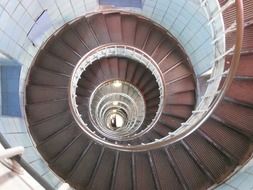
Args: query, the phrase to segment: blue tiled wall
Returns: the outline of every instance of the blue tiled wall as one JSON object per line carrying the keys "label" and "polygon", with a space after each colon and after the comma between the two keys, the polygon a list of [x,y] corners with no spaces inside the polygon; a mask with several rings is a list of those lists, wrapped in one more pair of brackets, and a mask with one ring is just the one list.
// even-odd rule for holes
{"label": "blue tiled wall", "polygon": [[19,101],[19,79],[21,67],[20,65],[13,65],[9,66],[5,65],[1,65],[1,86],[2,106],[2,115],[15,116],[21,116],[20,106]]}
{"label": "blue tiled wall", "polygon": [[251,160],[241,169],[233,176],[218,187],[217,186],[216,190],[253,190],[253,160],[251,157]]}
{"label": "blue tiled wall", "polygon": [[141,0],[99,0],[99,4],[102,5],[112,5],[118,7],[135,7],[142,8],[142,4]]}

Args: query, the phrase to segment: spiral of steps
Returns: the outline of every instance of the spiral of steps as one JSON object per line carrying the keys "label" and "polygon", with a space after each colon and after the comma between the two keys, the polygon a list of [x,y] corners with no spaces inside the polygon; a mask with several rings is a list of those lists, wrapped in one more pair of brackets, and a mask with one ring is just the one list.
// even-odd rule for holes
{"label": "spiral of steps", "polygon": [[[90,119],[86,117],[89,116],[89,98],[92,96],[92,92],[101,84],[107,81],[123,81],[133,85],[139,89],[142,93],[145,103],[140,107],[146,107],[147,112],[144,114],[146,115],[141,128],[138,130],[140,130],[149,124],[154,117],[158,108],[159,100],[159,93],[158,86],[155,79],[150,71],[142,65],[137,62],[124,58],[110,57],[112,58],[101,59],[97,61],[87,68],[79,82],[79,86],[77,90],[77,96],[78,108],[81,115],[86,118],[84,119],[85,123],[89,123],[88,126],[92,126]],[[128,94],[134,94],[133,90],[126,85],[126,88],[122,87],[123,90],[128,91]],[[112,92],[111,88],[116,88],[110,86],[109,90],[109,94],[113,93]],[[134,99],[138,98],[135,95]],[[134,111],[132,107],[131,112]],[[107,94],[101,94],[105,96]],[[94,113],[90,115],[96,115]]]}
{"label": "spiral of steps", "polygon": [[[176,39],[159,26],[149,20],[137,15],[120,12],[105,12],[90,15],[79,19],[65,25],[51,37],[40,50],[30,70],[26,87],[26,115],[30,132],[39,151],[54,172],[76,189],[125,189],[144,190],[165,189],[205,189],[224,180],[239,165],[246,161],[252,153],[253,118],[252,103],[253,105],[252,82],[253,72],[251,68],[251,55],[242,56],[237,75],[225,97],[213,114],[201,127],[184,139],[176,143],[150,151],[136,152],[122,151],[106,147],[87,136],[75,120],[70,109],[69,96],[69,87],[72,73],[75,67],[85,54],[100,46],[108,44],[115,44],[132,46],[141,50],[155,61],[161,73],[165,87],[164,104],[158,119],[152,128],[141,136],[116,142],[126,145],[132,145],[151,142],[164,137],[175,130],[190,117],[196,104],[196,77],[187,56]],[[76,95],[76,101],[83,120],[95,134],[103,138],[92,122],[89,114],[89,102],[92,94],[100,84],[116,80],[126,82],[136,87],[141,93],[146,105],[145,117],[142,127],[151,123],[157,112],[160,99],[159,86],[152,72],[140,62],[124,57],[113,56],[99,59],[87,67],[79,80]],[[115,139],[107,139],[111,142],[115,142]]]}

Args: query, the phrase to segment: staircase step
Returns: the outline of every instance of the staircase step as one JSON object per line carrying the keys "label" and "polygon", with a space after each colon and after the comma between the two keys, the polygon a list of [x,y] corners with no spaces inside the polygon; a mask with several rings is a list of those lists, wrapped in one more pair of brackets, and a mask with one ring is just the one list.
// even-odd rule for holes
{"label": "staircase step", "polygon": [[107,43],[109,43],[111,41],[110,38],[106,24],[104,15],[100,13],[101,14],[97,14],[92,17],[90,17],[87,19],[91,27],[91,29],[95,35],[100,45]]}
{"label": "staircase step", "polygon": [[80,156],[78,160],[75,164],[70,173],[68,174],[67,181],[69,181],[70,185],[71,185],[77,189],[79,189],[83,188],[87,186],[91,178],[93,173],[102,150],[100,146],[95,144],[93,144],[87,149],[83,149],[82,155]]}
{"label": "staircase step", "polygon": [[119,60],[119,67],[118,65],[119,73],[119,79],[124,80],[126,80],[126,74],[128,74],[124,71],[127,71],[128,63],[129,62],[125,59],[121,58],[119,58],[118,62]]}
{"label": "staircase step", "polygon": [[162,136],[164,137],[168,135],[168,133],[173,131],[173,130],[169,128],[165,125],[159,122],[158,121],[154,129],[154,130]]}
{"label": "staircase step", "polygon": [[[207,176],[203,172],[190,156],[188,152],[184,149],[180,143],[178,143],[174,145],[169,147],[170,154],[178,168],[186,184],[189,189],[197,189],[201,186],[203,189],[208,187],[211,183]],[[194,180],[197,179],[199,180]]]}
{"label": "staircase step", "polygon": [[[48,45],[47,45],[45,49],[51,53],[59,57],[64,60],[73,64],[74,65],[76,65],[80,58],[80,56],[76,54],[73,50],[72,48],[67,45],[59,38],[57,38],[55,37],[53,41]],[[62,51],[59,51],[60,50]]]}
{"label": "staircase step", "polygon": [[86,45],[86,44],[83,43],[79,37],[79,36],[72,27],[73,26],[69,26],[67,31],[66,31],[62,34],[62,38],[65,43],[81,56],[85,55],[89,50]]}
{"label": "staircase step", "polygon": [[232,84],[226,94],[226,96],[235,100],[239,102],[241,102],[245,104],[253,105],[253,91],[251,90],[253,85],[253,81],[251,80],[234,80]]}
{"label": "staircase step", "polygon": [[181,126],[181,124],[183,121],[184,120],[171,116],[167,116],[169,115],[162,114],[160,117],[159,122],[164,125],[168,127],[168,128],[172,130],[176,130],[177,128]]}
{"label": "staircase step", "polygon": [[231,162],[228,158],[224,157],[226,156],[220,152],[212,146],[202,137],[196,134],[193,134],[188,137],[187,137],[185,141],[187,142],[189,146],[192,150],[198,157],[205,166],[208,172],[210,172],[219,183],[223,180],[223,175],[225,175],[231,172],[232,171]]}
{"label": "staircase step", "polygon": [[116,171],[114,187],[113,186],[112,190],[116,190],[120,189],[124,190],[133,189],[132,172],[132,161],[131,154],[126,152],[120,152],[119,154],[119,158]]}
{"label": "staircase step", "polygon": [[191,106],[183,105],[166,105],[163,110],[163,114],[168,115],[175,116],[179,118],[183,118],[181,119],[186,120],[191,116],[192,112],[192,108]]}
{"label": "staircase step", "polygon": [[164,39],[163,36],[166,35],[157,29],[153,29],[150,33],[146,43],[144,47],[144,50],[147,54],[152,55],[156,49],[161,44],[163,39]]}
{"label": "staircase step", "polygon": [[160,61],[173,52],[176,45],[172,43],[169,43],[167,42],[172,40],[168,37],[167,38],[166,37],[164,41],[163,39],[163,42],[159,44],[159,46],[155,52],[153,53],[152,58],[158,63],[160,63]]}
{"label": "staircase step", "polygon": [[38,66],[49,70],[62,73],[67,75],[71,75],[74,65],[74,64],[68,62],[63,59],[60,59],[60,57],[56,56],[51,53],[44,51],[42,51],[42,55],[41,53],[38,58],[39,60],[37,64],[38,64]]}
{"label": "staircase step", "polygon": [[133,79],[135,71],[136,71],[138,64],[137,62],[129,60],[128,63],[126,73],[126,79],[125,79],[126,81],[131,83]]}
{"label": "staircase step", "polygon": [[41,86],[32,85],[28,85],[26,89],[26,94],[28,97],[28,98],[26,103],[29,104],[39,103],[41,102],[58,100],[63,99],[67,99],[67,89],[63,88],[49,88]]}
{"label": "staircase step", "polygon": [[105,15],[105,20],[109,33],[111,41],[112,42],[118,43],[122,43],[122,37],[121,20],[121,15],[119,13],[115,13],[113,14],[109,14]]}
{"label": "staircase step", "polygon": [[132,80],[132,84],[136,86],[138,86],[138,85],[142,78],[147,72],[147,70],[143,69],[143,65],[138,64],[137,68],[136,69]]}
{"label": "staircase step", "polygon": [[51,167],[55,168],[56,171],[61,177],[66,178],[68,174],[71,170],[75,164],[81,156],[84,149],[85,150],[89,145],[89,139],[85,136],[87,135],[82,134],[81,136],[76,136],[78,137],[74,139],[73,143],[68,144],[67,147],[64,148],[62,152],[61,152],[52,159],[49,164]]}
{"label": "staircase step", "polygon": [[173,104],[178,105],[195,105],[196,100],[195,99],[195,92],[193,91],[187,91],[185,92],[172,94],[168,96],[167,96],[165,101],[166,103],[172,105],[170,104],[175,105]]}
{"label": "staircase step", "polygon": [[[154,165],[157,171],[157,173],[161,189],[183,189],[182,183],[179,180],[177,176],[174,171],[175,167],[174,169],[173,167],[169,161],[165,152],[166,151],[160,150],[154,150],[156,151],[152,151],[152,153],[154,161]],[[164,169],[165,168],[167,169]]]}
{"label": "staircase step", "polygon": [[43,144],[39,145],[39,150],[40,152],[46,160],[50,162],[50,160],[51,160],[63,150],[78,134],[80,134],[81,129],[77,126],[74,124],[72,125],[67,127],[59,133],[58,134],[47,139],[46,140]]}
{"label": "staircase step", "polygon": [[108,65],[111,72],[110,80],[111,79],[118,79],[119,77],[118,61],[118,58],[112,57],[114,58],[109,58],[108,61]]}
{"label": "staircase step", "polygon": [[129,45],[134,45],[134,44],[136,29],[137,22],[136,17],[129,15],[122,15],[121,18],[121,22],[122,30],[121,28],[122,34],[122,36],[123,42]]}
{"label": "staircase step", "polygon": [[219,122],[211,118],[209,118],[200,129],[213,139],[214,141],[223,146],[223,148],[232,154],[238,160],[240,160],[241,155],[245,155],[249,148],[249,139],[246,138],[241,134],[233,130],[222,123]]}
{"label": "staircase step", "polygon": [[136,189],[154,190],[156,187],[154,179],[153,180],[152,170],[149,163],[148,156],[146,153],[136,153],[134,154],[135,164],[135,171],[134,169],[136,180]]}
{"label": "staircase step", "polygon": [[91,189],[110,189],[110,185],[111,183],[114,166],[115,158],[115,152],[111,151],[113,150],[108,150],[106,148],[101,159],[101,161],[97,169],[96,175],[94,177],[94,181],[92,182]]}
{"label": "staircase step", "polygon": [[35,142],[38,143],[45,139],[47,137],[58,131],[64,126],[68,125],[69,124],[73,121],[73,118],[70,112],[68,111],[64,111],[66,112],[61,113],[50,119],[35,125],[31,125],[30,124],[29,129],[33,137]]}
{"label": "staircase step", "polygon": [[26,109],[28,120],[30,124],[46,119],[51,116],[57,113],[60,113],[64,111],[69,109],[68,100],[64,99],[66,100],[54,101],[45,103],[41,103],[28,105],[27,104]]}
{"label": "staircase step", "polygon": [[226,101],[222,101],[214,113],[217,116],[226,123],[233,126],[233,127],[243,131],[249,135],[249,136],[253,134],[253,130],[252,126],[253,120],[253,113],[252,109],[247,108],[231,102]]}
{"label": "staircase step", "polygon": [[31,72],[30,79],[32,84],[37,85],[43,85],[60,86],[66,86],[68,85],[69,77],[67,77],[63,75],[57,75],[56,73],[50,72],[49,71],[38,68],[33,68]]}
{"label": "staircase step", "polygon": [[236,76],[242,76],[253,77],[253,72],[252,65],[253,55],[251,54],[247,54],[249,55],[242,55],[240,58],[240,62],[239,67],[236,73]]}
{"label": "staircase step", "polygon": [[170,82],[179,78],[187,75],[191,75],[193,72],[186,64],[188,63],[183,64],[183,62],[180,62],[179,64],[168,72],[167,71],[164,75],[165,83],[166,83]]}
{"label": "staircase step", "polygon": [[179,93],[195,90],[195,84],[194,80],[192,76],[188,76],[188,77],[182,79],[174,82],[172,83],[167,84],[166,94],[171,95],[176,94],[174,93]]}
{"label": "staircase step", "polygon": [[164,73],[168,70],[174,66],[178,63],[180,63],[183,59],[184,61],[184,56],[180,53],[179,53],[178,49],[179,48],[175,49],[171,52],[169,52],[169,53],[164,59],[163,58],[159,64],[159,68],[160,68],[162,73]]}
{"label": "staircase step", "polygon": [[76,23],[74,27],[77,32],[84,43],[85,43],[89,50],[90,50],[98,46],[99,43],[97,39],[96,38],[94,33],[90,27],[89,23],[88,23],[86,18],[84,18],[82,19]]}
{"label": "staircase step", "polygon": [[137,48],[142,49],[143,49],[145,45],[150,34],[152,28],[150,24],[146,21],[145,20],[142,20],[138,21],[138,22],[136,26],[136,30],[134,44]]}

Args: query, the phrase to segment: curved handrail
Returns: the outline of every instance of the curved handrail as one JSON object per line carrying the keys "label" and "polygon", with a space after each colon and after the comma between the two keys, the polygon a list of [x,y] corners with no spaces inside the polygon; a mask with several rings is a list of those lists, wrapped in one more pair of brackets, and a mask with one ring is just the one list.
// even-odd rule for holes
{"label": "curved handrail", "polygon": [[165,88],[164,89],[165,83],[160,68],[156,65],[155,61],[146,53],[139,49],[132,46],[126,45],[121,45],[113,43],[109,43],[104,45],[99,46],[93,49],[82,57],[80,61],[77,64],[72,73],[71,79],[69,85],[69,101],[70,109],[75,120],[81,128],[88,136],[92,138],[96,141],[100,142],[101,138],[96,135],[95,132],[90,130],[86,123],[82,119],[77,107],[76,101],[75,101],[77,85],[83,71],[93,62],[104,57],[117,56],[127,57],[134,60],[139,62],[147,67],[151,71],[155,78],[158,86],[160,94],[159,98],[160,100],[157,111],[155,115],[150,124],[144,129],[128,138],[128,141],[139,137],[151,130],[156,123],[159,119],[163,109],[164,104]]}
{"label": "curved handrail", "polygon": [[[137,97],[131,97],[131,95],[127,94],[126,90],[123,87],[123,90],[119,92],[118,88],[110,90],[109,94],[107,90],[106,92],[108,93],[103,93],[103,96],[99,98],[99,102],[95,101],[97,106],[92,105],[95,98],[97,92],[102,88],[107,86],[111,87],[112,81],[108,82],[105,82],[101,84],[95,89],[90,97],[89,106],[90,115],[91,121],[98,132],[100,132],[103,136],[108,137],[111,139],[120,140],[127,140],[122,137],[130,136],[140,128],[145,118],[145,107],[146,107],[144,99],[141,93],[136,87],[129,83],[122,81],[121,81],[123,86],[127,86],[132,88],[137,95]],[[125,103],[126,106],[131,106],[132,109],[128,108],[128,111],[125,110],[128,116],[130,116],[129,111],[136,113],[134,118],[129,117],[130,122],[132,120],[133,124],[130,128],[126,126],[120,130],[114,131],[109,130],[101,124],[103,123],[101,122],[97,122],[102,118],[101,115],[102,110],[105,113],[109,105],[111,105],[110,101],[103,102],[108,99],[108,97],[114,96],[117,95],[121,97],[123,97],[129,101],[128,104]],[[138,107],[134,100],[139,99],[141,103]],[[122,103],[122,102],[118,100],[118,101]],[[137,121],[139,121],[138,125]],[[94,106],[94,109],[92,108]]]}
{"label": "curved handrail", "polygon": [[243,14],[243,4],[242,0],[236,0],[235,4],[236,6],[236,12],[237,16],[236,17],[236,41],[230,70],[227,75],[227,77],[219,93],[214,99],[210,105],[208,110],[204,112],[200,119],[196,123],[192,125],[186,125],[183,130],[178,130],[172,133],[165,137],[152,142],[151,143],[135,145],[122,145],[115,143],[108,142],[98,137],[91,131],[87,131],[86,134],[96,141],[98,143],[110,148],[115,149],[122,151],[137,152],[146,151],[163,147],[178,141],[182,139],[190,134],[198,128],[210,117],[213,112],[217,107],[224,96],[227,90],[230,86],[234,77],[236,72],[239,65],[240,53],[242,45],[244,27],[243,26],[244,17]]}
{"label": "curved handrail", "polygon": [[[226,91],[231,84],[234,76],[239,65],[240,53],[241,48],[242,44],[243,32],[243,4],[242,0],[236,0],[237,17],[236,18],[237,25],[236,26],[237,29],[236,34],[236,40],[234,52],[232,60],[232,65],[222,88],[219,94],[215,98],[215,99],[209,107],[208,111],[204,112],[200,119],[193,125],[187,126],[182,130],[177,131],[177,133],[172,133],[165,137],[147,144],[131,145],[122,145],[108,142],[100,138],[90,131],[86,134],[100,144],[107,147],[123,151],[138,152],[150,150],[160,148],[170,144],[178,141],[182,139],[194,131],[204,123],[210,116],[216,108],[223,97]],[[26,82],[27,85],[27,79]]]}

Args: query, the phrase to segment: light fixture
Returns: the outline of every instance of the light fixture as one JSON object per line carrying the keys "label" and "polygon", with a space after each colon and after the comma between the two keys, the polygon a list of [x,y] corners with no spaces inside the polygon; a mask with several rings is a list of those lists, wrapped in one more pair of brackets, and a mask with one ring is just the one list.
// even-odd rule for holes
{"label": "light fixture", "polygon": [[122,84],[122,82],[117,80],[113,82],[113,86],[117,88],[121,86]]}
{"label": "light fixture", "polygon": [[113,105],[116,106],[117,106],[119,102],[117,101],[113,101]]}

